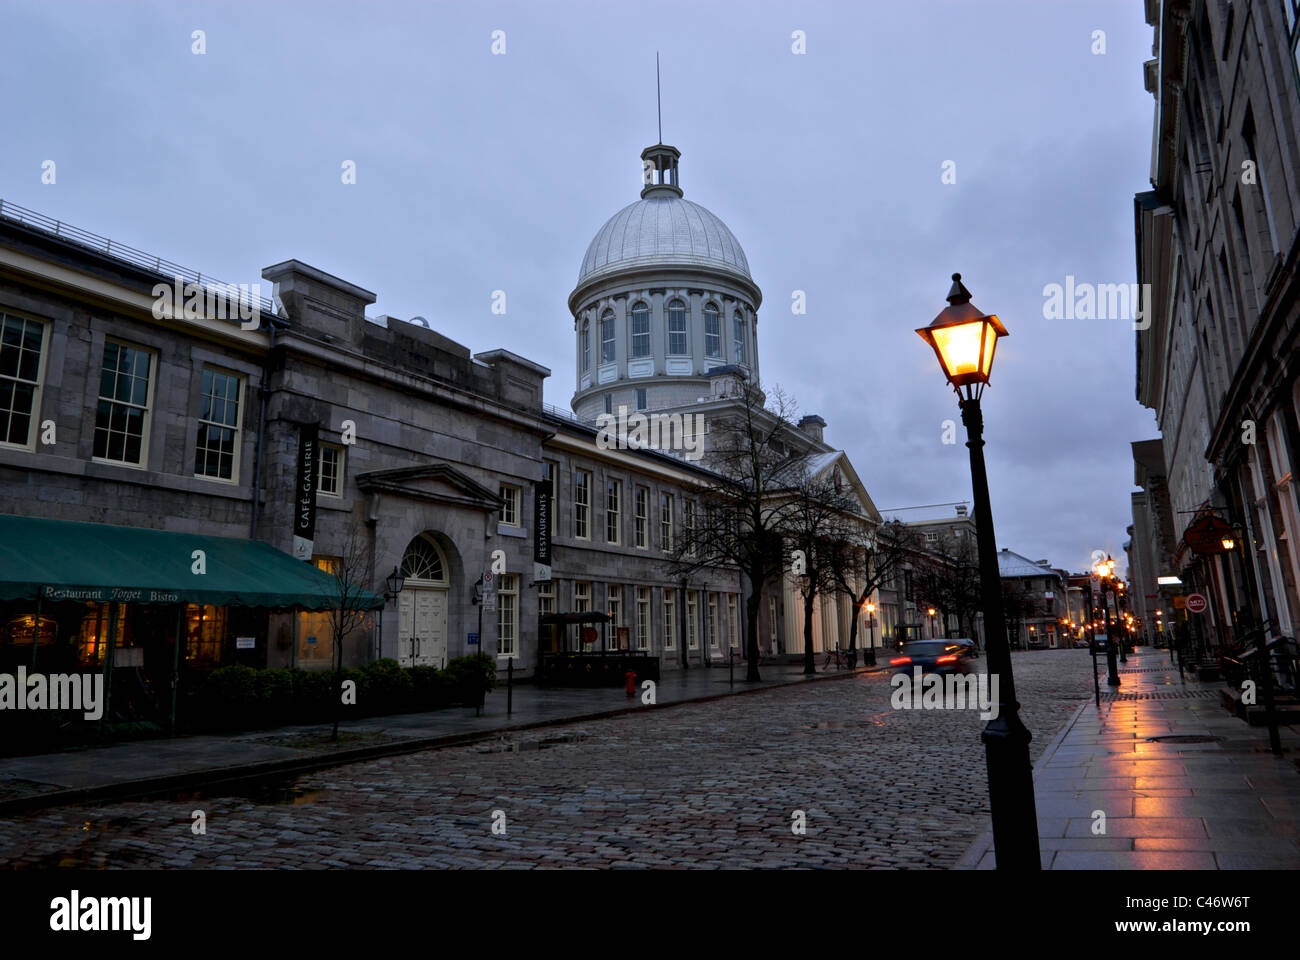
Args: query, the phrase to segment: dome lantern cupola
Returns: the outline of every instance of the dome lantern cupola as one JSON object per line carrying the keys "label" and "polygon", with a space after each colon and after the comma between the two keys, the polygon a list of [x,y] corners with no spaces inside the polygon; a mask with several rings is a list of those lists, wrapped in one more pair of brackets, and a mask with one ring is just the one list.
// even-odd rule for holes
{"label": "dome lantern cupola", "polygon": [[660,143],[646,148],[641,154],[643,165],[643,188],[640,195],[643,199],[654,196],[670,196],[683,197],[683,192],[678,183],[678,162],[681,154],[679,150],[673,146]]}

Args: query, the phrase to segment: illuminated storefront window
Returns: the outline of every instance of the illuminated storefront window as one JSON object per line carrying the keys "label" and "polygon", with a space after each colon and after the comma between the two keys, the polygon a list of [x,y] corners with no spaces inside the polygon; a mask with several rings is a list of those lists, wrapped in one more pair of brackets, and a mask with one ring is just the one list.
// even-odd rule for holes
{"label": "illuminated storefront window", "polygon": [[226,633],[227,613],[226,608],[209,605],[191,605],[186,605],[186,634],[185,661],[186,665],[215,667],[220,665],[222,646]]}
{"label": "illuminated storefront window", "polygon": [[[84,666],[98,666],[103,664],[110,630],[110,603],[86,603],[86,611],[78,634],[78,663]],[[117,606],[117,648],[129,646],[131,630],[126,613],[127,605],[120,602]]]}

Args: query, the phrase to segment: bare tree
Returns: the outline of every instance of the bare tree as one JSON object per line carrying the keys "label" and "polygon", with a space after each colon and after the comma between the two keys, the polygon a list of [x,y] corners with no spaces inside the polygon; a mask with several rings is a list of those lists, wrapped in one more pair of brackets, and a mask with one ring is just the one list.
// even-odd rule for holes
{"label": "bare tree", "polygon": [[354,519],[347,527],[338,557],[327,570],[333,577],[332,599],[333,605],[327,612],[333,640],[334,674],[333,723],[332,739],[337,742],[342,704],[343,645],[346,638],[368,621],[368,602],[371,593],[370,550],[358,522]]}
{"label": "bare tree", "polygon": [[[856,664],[856,641],[860,611],[874,593],[893,581],[904,563],[915,558],[919,550],[919,537],[914,528],[897,520],[890,520],[873,529],[864,527],[836,544],[832,554],[832,572],[837,587],[852,596],[853,608],[848,649],[851,666]],[[874,649],[870,659],[874,664]]]}
{"label": "bare tree", "polygon": [[838,552],[861,540],[866,528],[866,518],[861,514],[857,498],[826,471],[815,474],[812,459],[806,457],[791,461],[787,474],[793,483],[784,495],[790,508],[784,516],[783,532],[796,555],[794,570],[803,570],[797,581],[803,602],[804,674],[816,673],[813,649],[813,613],[818,596],[835,597],[839,587],[836,571],[836,557]]}
{"label": "bare tree", "polygon": [[711,419],[705,461],[713,476],[703,482],[692,521],[675,540],[668,563],[673,577],[684,584],[691,574],[708,569],[737,568],[747,584],[745,642],[748,681],[760,681],[758,630],[759,610],[763,586],[782,574],[782,545],[789,500],[773,496],[786,485],[780,480],[789,463],[788,443],[799,434],[793,422],[794,402],[776,387],[769,396],[737,372],[727,384],[727,394],[737,400],[728,412]]}

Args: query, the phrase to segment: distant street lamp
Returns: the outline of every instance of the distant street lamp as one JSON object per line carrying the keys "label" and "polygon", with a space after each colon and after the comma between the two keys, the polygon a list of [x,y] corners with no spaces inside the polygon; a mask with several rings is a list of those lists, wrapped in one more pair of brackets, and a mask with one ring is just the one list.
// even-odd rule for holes
{"label": "distant street lamp", "polygon": [[997,340],[1008,333],[996,315],[984,315],[970,302],[971,294],[962,284],[960,274],[952,274],[953,284],[946,299],[949,304],[930,325],[916,331],[934,350],[944,374],[958,396],[970,457],[988,671],[999,679],[998,715],[987,723],[980,738],[985,743],[996,863],[998,870],[1038,871],[1041,867],[1029,743],[1032,737],[1019,716],[1002,602],[998,558],[983,448],[983,421],[980,399],[989,378]]}
{"label": "distant street lamp", "polygon": [[936,613],[935,608],[931,607],[927,609],[928,618],[930,618],[931,634],[931,640],[935,639],[936,633],[934,621]]}
{"label": "distant street lamp", "polygon": [[866,607],[868,617],[869,635],[870,643],[864,663],[874,666],[877,664],[874,640],[874,613],[876,608],[874,602],[867,602]]}
{"label": "distant street lamp", "polygon": [[1113,562],[1109,558],[1096,564],[1095,571],[1101,583],[1100,598],[1107,641],[1106,649],[1108,674],[1107,682],[1109,686],[1119,686],[1121,681],[1118,672],[1116,657],[1116,639],[1111,635],[1109,609],[1106,597],[1108,586],[1108,580],[1113,569]]}

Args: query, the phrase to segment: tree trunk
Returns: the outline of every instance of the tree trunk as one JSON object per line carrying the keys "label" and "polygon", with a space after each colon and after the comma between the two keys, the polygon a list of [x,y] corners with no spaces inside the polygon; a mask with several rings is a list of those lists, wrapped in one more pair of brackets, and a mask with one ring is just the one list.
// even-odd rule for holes
{"label": "tree trunk", "polygon": [[816,673],[813,647],[813,636],[812,623],[814,595],[809,594],[804,597],[804,638],[805,642],[804,661],[804,675]]}
{"label": "tree trunk", "polygon": [[751,589],[751,593],[745,602],[748,614],[746,628],[746,651],[747,667],[746,680],[754,682],[760,681],[759,663],[758,616],[762,598],[760,592],[755,589]]}

